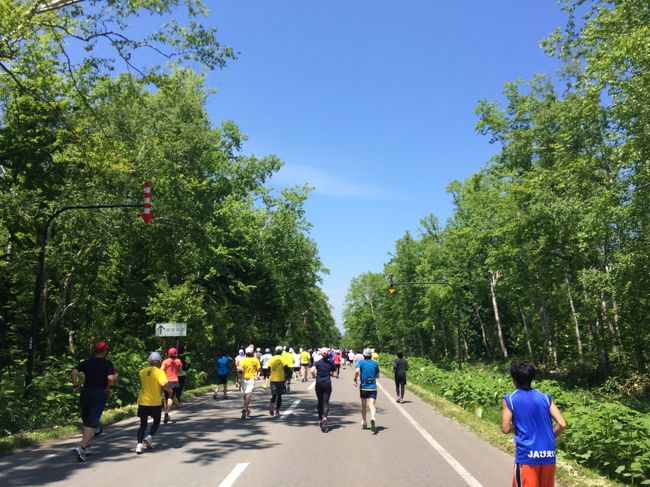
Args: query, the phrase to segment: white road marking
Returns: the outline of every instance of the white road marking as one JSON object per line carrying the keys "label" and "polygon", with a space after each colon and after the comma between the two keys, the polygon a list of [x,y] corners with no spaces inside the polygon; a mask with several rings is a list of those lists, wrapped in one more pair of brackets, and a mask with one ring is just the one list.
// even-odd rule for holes
{"label": "white road marking", "polygon": [[[393,401],[390,401],[415,428],[434,449],[459,475],[470,487],[483,487],[481,483],[476,480],[461,464],[420,425],[415,420],[401,405]],[[385,394],[386,392],[383,386],[377,382],[378,385]]]}
{"label": "white road marking", "polygon": [[291,406],[280,415],[280,419],[283,419],[290,414],[292,414],[294,409],[296,408],[301,401],[302,400],[297,400],[293,402]]}
{"label": "white road marking", "polygon": [[307,390],[310,391],[314,389],[315,387],[316,383],[315,381],[313,382],[308,386]]}
{"label": "white road marking", "polygon": [[219,485],[219,487],[231,487],[247,467],[250,463],[238,463],[230,473]]}

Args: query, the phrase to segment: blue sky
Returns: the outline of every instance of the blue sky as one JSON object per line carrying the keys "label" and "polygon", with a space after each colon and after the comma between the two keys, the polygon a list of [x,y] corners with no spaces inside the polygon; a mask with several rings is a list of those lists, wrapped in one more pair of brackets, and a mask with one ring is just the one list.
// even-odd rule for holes
{"label": "blue sky", "polygon": [[276,154],[286,165],[270,182],[275,188],[305,183],[315,187],[306,204],[307,215],[324,264],[331,272],[322,279],[339,325],[344,298],[351,279],[366,271],[381,272],[395,243],[407,230],[415,233],[422,217],[433,213],[443,224],[453,211],[451,200],[445,189],[450,181],[466,178],[483,166],[496,151],[486,138],[476,134],[474,108],[480,98],[502,100],[503,82],[530,78],[536,73],[552,73],[557,64],[540,50],[538,43],[557,27],[565,26],[565,15],[554,1],[528,0],[491,1],[359,0],[216,0],[210,2],[209,24],[218,27],[220,40],[239,52],[239,58],[224,69],[208,75],[208,85],[217,89],[208,106],[212,121],[234,120],[249,138],[243,152],[260,156]]}

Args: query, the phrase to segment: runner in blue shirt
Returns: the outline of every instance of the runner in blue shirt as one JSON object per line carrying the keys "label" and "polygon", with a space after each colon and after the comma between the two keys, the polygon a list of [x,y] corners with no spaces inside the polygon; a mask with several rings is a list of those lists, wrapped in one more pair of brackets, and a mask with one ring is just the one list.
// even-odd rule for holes
{"label": "runner in blue shirt", "polygon": [[220,358],[216,362],[216,376],[217,374],[216,382],[217,386],[214,391],[213,399],[217,399],[218,390],[220,385],[223,385],[223,399],[227,399],[227,385],[228,375],[230,368],[230,366],[234,361],[225,351]]}
{"label": "runner in blue shirt", "polygon": [[[502,431],[507,434],[513,424],[515,432],[515,444],[516,448],[513,487],[522,487],[528,485],[534,485],[538,487],[554,487],[556,455],[555,438],[560,435],[567,425],[565,420],[550,394],[545,394],[531,387],[536,371],[534,366],[528,362],[516,362],[511,367],[511,374],[516,390],[504,396],[502,403]],[[553,427],[553,419],[557,423]]]}
{"label": "runner in blue shirt", "polygon": [[363,349],[363,360],[357,361],[354,379],[354,385],[359,384],[361,401],[362,428],[367,430],[366,413],[367,408],[370,408],[371,420],[371,429],[375,434],[377,431],[376,419],[375,417],[376,411],[375,404],[377,396],[377,384],[376,379],[380,376],[379,371],[379,366],[377,362],[371,359],[372,352],[370,348]]}

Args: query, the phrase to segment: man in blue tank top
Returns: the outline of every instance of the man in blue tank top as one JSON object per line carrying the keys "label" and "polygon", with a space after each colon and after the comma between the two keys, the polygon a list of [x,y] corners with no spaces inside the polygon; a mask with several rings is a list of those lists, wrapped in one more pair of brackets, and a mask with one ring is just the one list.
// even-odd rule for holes
{"label": "man in blue tank top", "polygon": [[554,487],[556,455],[555,439],[566,427],[566,421],[552,399],[551,394],[545,394],[531,387],[536,371],[534,366],[528,362],[516,362],[511,367],[511,374],[516,390],[504,396],[502,403],[502,432],[508,434],[513,424],[515,432],[515,466],[512,487]]}

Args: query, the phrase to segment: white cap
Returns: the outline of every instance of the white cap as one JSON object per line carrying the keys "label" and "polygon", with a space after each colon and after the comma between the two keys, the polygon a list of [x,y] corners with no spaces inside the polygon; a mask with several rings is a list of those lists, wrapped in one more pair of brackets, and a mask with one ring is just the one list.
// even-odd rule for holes
{"label": "white cap", "polygon": [[260,351],[262,350],[258,347],[258,348],[255,350],[259,352]]}
{"label": "white cap", "polygon": [[161,361],[161,355],[157,352],[152,352],[149,356],[148,358],[149,362],[152,362]]}
{"label": "white cap", "polygon": [[252,354],[254,352],[254,348],[252,347],[248,347],[245,349],[245,353],[248,354]]}
{"label": "white cap", "polygon": [[283,349],[283,347],[279,345],[275,347],[275,351],[282,351]]}
{"label": "white cap", "polygon": [[291,348],[290,347],[289,352],[293,353],[295,351],[293,350],[295,349]]}

